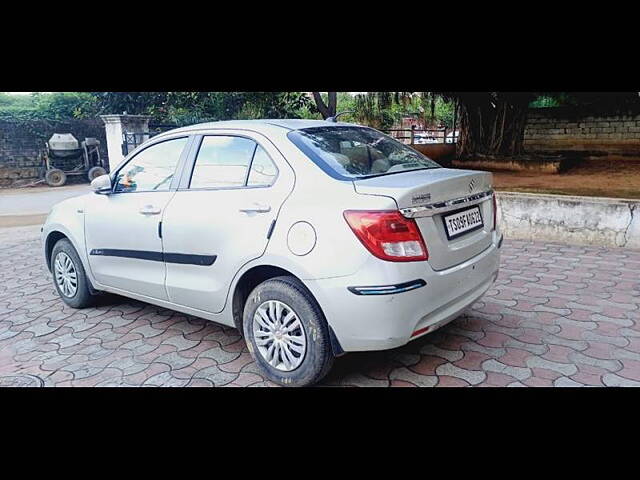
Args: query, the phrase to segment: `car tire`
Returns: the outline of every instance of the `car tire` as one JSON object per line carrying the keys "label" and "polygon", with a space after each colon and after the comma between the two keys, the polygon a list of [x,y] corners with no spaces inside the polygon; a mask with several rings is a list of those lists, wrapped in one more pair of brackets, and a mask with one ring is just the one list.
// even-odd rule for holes
{"label": "car tire", "polygon": [[[91,292],[88,279],[86,276],[82,263],[74,247],[68,239],[64,238],[58,241],[54,246],[51,255],[51,271],[55,287],[62,300],[71,307],[79,309],[89,307],[95,305],[96,297]],[[66,276],[68,282],[63,281]],[[75,285],[73,282],[75,276]]]}
{"label": "car tire", "polygon": [[[307,386],[319,382],[331,369],[334,359],[328,325],[319,305],[304,285],[294,277],[282,276],[267,280],[257,286],[250,294],[245,304],[243,316],[243,326],[245,338],[250,351],[259,368],[269,380],[284,386]],[[279,307],[282,318],[272,323],[267,323],[278,315],[274,313]],[[292,329],[292,331],[283,335],[279,325],[284,325],[283,330]],[[268,328],[277,325],[275,334]],[[269,362],[269,351],[275,352]],[[304,339],[304,349],[300,344]],[[270,346],[276,342],[275,348]],[[269,318],[265,320],[264,314]]]}

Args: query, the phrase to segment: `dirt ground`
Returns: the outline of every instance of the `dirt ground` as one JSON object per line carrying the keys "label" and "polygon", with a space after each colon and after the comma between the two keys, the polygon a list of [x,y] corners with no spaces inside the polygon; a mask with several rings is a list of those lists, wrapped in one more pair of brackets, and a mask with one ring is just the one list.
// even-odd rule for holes
{"label": "dirt ground", "polygon": [[508,191],[591,196],[636,199],[640,198],[640,158],[631,159],[606,157],[595,159],[584,159],[579,165],[561,174],[520,171],[507,171],[493,170],[494,178],[494,185],[497,190]]}

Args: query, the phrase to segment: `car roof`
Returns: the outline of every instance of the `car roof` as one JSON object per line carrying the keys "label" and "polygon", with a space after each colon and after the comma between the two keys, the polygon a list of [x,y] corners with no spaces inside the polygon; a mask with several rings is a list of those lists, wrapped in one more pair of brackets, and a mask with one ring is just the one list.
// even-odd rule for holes
{"label": "car roof", "polygon": [[236,120],[222,121],[203,123],[183,127],[165,132],[166,133],[174,133],[213,129],[241,129],[259,131],[272,129],[274,126],[289,130],[297,130],[316,127],[356,126],[360,126],[356,124],[340,122],[331,122],[323,120],[287,119],[259,119],[257,120]]}

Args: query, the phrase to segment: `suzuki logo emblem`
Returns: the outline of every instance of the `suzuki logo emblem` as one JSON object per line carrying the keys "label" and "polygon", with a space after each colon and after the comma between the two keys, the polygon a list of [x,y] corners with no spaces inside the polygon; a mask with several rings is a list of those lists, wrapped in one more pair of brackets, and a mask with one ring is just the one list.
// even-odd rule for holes
{"label": "suzuki logo emblem", "polygon": [[474,190],[475,186],[475,179],[472,179],[470,183],[469,184],[469,191],[470,193]]}

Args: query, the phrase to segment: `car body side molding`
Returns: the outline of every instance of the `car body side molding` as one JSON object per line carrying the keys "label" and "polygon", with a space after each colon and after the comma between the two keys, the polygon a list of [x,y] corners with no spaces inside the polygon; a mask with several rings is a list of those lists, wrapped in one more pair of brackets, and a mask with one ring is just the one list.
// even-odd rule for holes
{"label": "car body side molding", "polygon": [[143,260],[182,264],[187,264],[203,266],[211,266],[216,260],[218,255],[201,255],[177,253],[170,253],[149,251],[135,250],[111,249],[94,249],[90,251],[90,255],[95,256],[107,256],[139,259]]}

